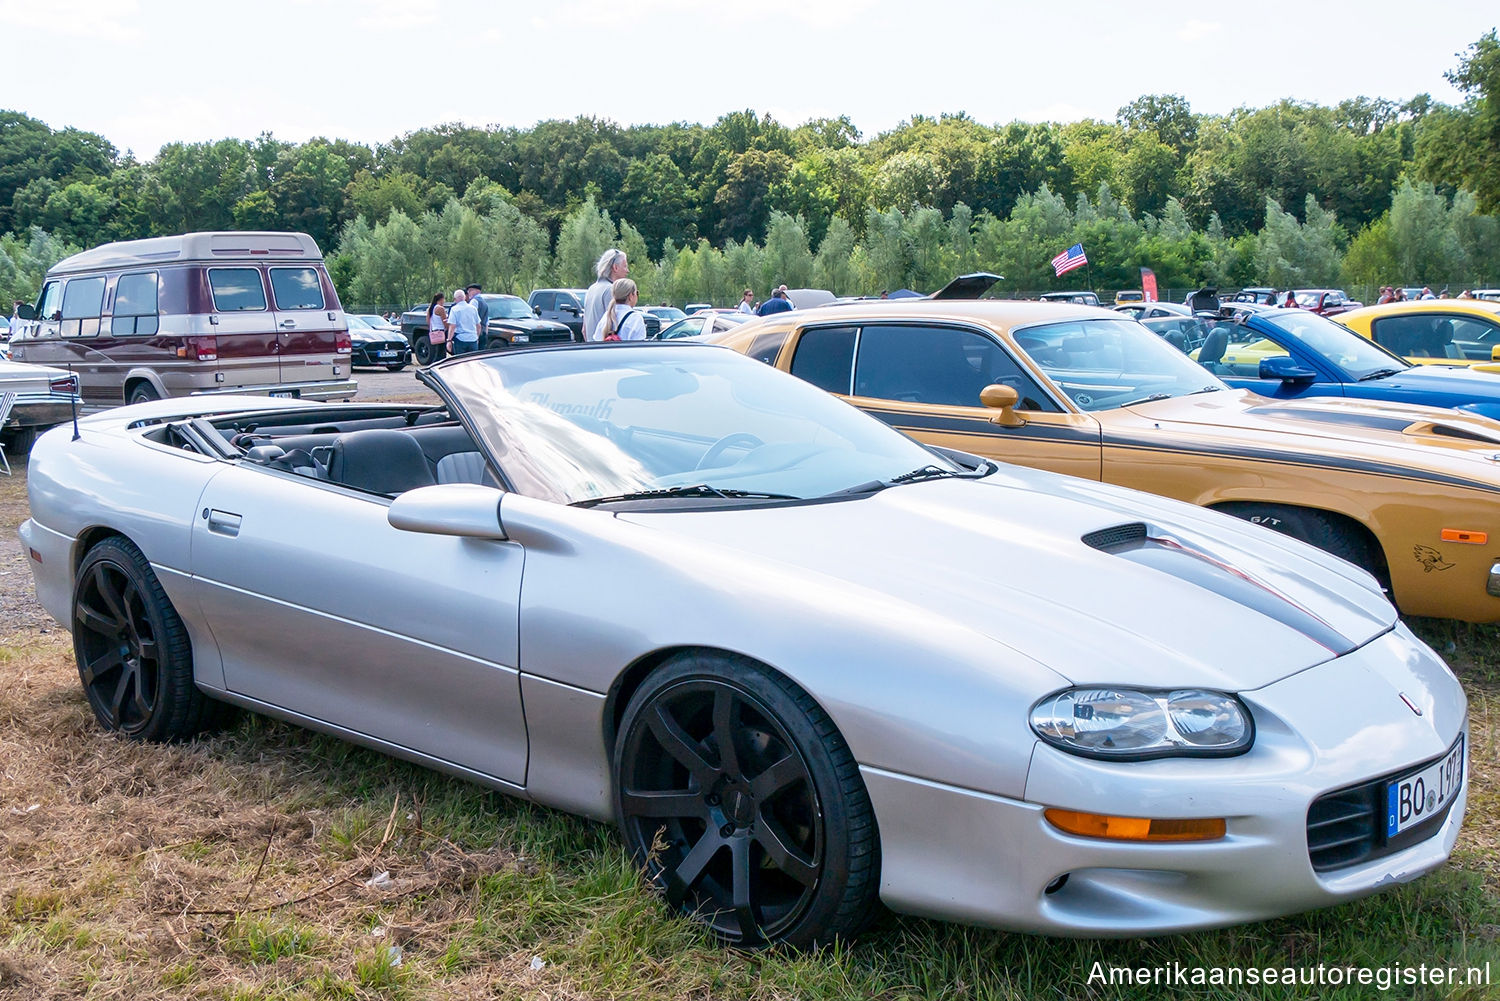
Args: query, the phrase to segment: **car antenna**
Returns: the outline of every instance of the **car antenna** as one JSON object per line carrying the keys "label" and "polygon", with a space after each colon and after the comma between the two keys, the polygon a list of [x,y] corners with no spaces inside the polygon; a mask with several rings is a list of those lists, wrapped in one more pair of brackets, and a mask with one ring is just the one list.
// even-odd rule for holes
{"label": "car antenna", "polygon": [[68,368],[72,382],[70,401],[73,429],[72,441],[79,441],[81,436],[79,431],[78,418],[79,380],[73,370],[72,363],[69,363]]}

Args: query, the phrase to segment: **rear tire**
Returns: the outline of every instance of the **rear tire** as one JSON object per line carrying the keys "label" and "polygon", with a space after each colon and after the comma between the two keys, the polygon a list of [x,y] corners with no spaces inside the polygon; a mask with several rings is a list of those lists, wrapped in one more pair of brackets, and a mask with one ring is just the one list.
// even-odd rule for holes
{"label": "rear tire", "polygon": [[131,405],[159,400],[161,396],[149,382],[141,382],[132,387],[126,402]]}
{"label": "rear tire", "polygon": [[202,693],[194,683],[192,650],[187,631],[143,554],[130,541],[113,536],[90,548],[78,570],[72,604],[72,627],[76,659],[85,695],[99,722],[106,729],[137,740],[168,741],[184,739],[216,725],[223,716],[220,705]]}

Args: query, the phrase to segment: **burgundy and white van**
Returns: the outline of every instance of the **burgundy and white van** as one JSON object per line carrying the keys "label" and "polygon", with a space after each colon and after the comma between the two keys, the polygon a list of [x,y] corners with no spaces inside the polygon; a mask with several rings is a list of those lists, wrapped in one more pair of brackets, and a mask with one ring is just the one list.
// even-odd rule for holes
{"label": "burgundy and white van", "polygon": [[322,400],[349,399],[358,389],[351,376],[351,343],[342,309],[315,241],[307,234],[270,232],[207,232],[107,244],[62,260],[48,271],[31,323],[10,344],[14,359],[68,369],[78,376],[84,406],[94,409],[167,397],[212,393],[243,393]]}

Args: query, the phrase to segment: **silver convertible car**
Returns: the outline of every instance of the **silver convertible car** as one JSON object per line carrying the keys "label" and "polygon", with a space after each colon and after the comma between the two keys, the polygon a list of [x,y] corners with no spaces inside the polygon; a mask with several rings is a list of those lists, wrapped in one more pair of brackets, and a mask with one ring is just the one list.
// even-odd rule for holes
{"label": "silver convertible car", "polygon": [[73,634],[83,691],[104,727],[146,740],[181,739],[212,725],[222,702],[277,716],[562,809],[617,823],[651,885],[730,942],[807,944],[854,934],[881,901],[899,911],[1062,936],[1144,935],[1230,924],[1336,903],[1414,878],[1444,863],[1466,807],[1466,699],[1454,676],[1400,621],[1371,576],[1316,549],[1245,522],[1159,497],[925,447],[804,382],[723,347],[628,342],[465,356],[423,373],[443,404],[427,408],[227,398],[166,400],[110,411],[40,438],[30,463],[31,518],[20,528],[42,602]]}

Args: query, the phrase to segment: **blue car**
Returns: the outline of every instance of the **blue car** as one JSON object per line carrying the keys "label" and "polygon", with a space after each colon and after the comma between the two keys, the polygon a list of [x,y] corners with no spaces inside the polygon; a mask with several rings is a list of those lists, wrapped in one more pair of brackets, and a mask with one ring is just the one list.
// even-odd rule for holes
{"label": "blue car", "polygon": [[1458,408],[1500,420],[1500,375],[1460,367],[1414,366],[1389,351],[1333,321],[1303,309],[1264,308],[1254,312],[1237,312],[1232,319],[1192,318],[1200,327],[1201,344],[1190,355],[1229,385],[1279,399],[1330,396]]}

